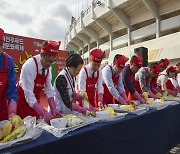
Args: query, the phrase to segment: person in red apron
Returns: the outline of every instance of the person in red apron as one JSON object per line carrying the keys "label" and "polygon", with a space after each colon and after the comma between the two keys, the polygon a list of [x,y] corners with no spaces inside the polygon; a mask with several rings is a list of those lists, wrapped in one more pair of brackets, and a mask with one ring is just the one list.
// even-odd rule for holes
{"label": "person in red apron", "polygon": [[176,72],[175,79],[177,83],[177,87],[176,88],[180,94],[180,74],[179,76],[180,70],[180,63],[177,63],[176,66]]}
{"label": "person in red apron", "polygon": [[123,70],[122,75],[123,73],[123,81],[126,91],[129,100],[138,100],[142,103],[146,103],[143,97],[141,97],[139,93],[136,90],[133,83],[134,81],[135,73],[139,72],[138,71],[142,66],[143,59],[142,57],[138,55],[133,55],[131,59],[130,64],[126,65],[124,69]]}
{"label": "person in red apron", "polygon": [[177,63],[176,66],[176,74],[180,73],[180,63]]}
{"label": "person in red apron", "polygon": [[10,119],[12,116],[16,114],[17,104],[17,97],[16,78],[14,68],[14,62],[12,58],[7,53],[3,52],[4,33],[4,32],[0,27],[0,121]]}
{"label": "person in red apron", "polygon": [[151,97],[155,99],[159,98],[151,91],[151,79],[157,75],[158,75],[160,71],[160,66],[156,63],[154,63],[152,64],[148,67],[141,67],[137,73],[135,75],[135,79],[134,83],[135,89],[136,89],[138,93],[142,94],[143,92],[147,92],[149,93],[149,97]]}
{"label": "person in red apron", "polygon": [[[102,108],[103,106],[103,92],[104,94],[102,83],[102,73],[100,68],[101,62],[104,56],[105,52],[100,49],[95,49],[91,51],[90,56],[90,63],[88,64],[83,68],[81,70],[79,74],[79,81],[78,83],[81,96],[82,95],[86,92],[88,96],[88,100],[91,106],[94,107],[98,107],[98,106]],[[96,94],[96,99],[95,97]]]}
{"label": "person in red apron", "polygon": [[[157,94],[158,92],[162,94],[164,92],[157,86],[157,82],[158,76],[156,76],[152,78],[151,83],[152,89],[151,87],[152,92]],[[169,64],[169,60],[166,58],[165,59],[161,59],[159,63],[160,68],[160,72],[162,72],[166,70]]]}
{"label": "person in red apron", "polygon": [[169,88],[172,89],[177,90],[175,91],[180,92],[180,86],[179,82],[180,84],[179,79],[180,75],[179,77],[180,69],[180,63],[179,63],[177,64],[176,65],[176,71],[175,76],[169,79],[171,82],[171,88],[170,86],[170,82],[169,84]]}
{"label": "person in red apron", "polygon": [[[21,118],[23,118],[29,115],[34,116],[39,120],[40,116],[47,122],[49,122],[52,117],[62,116],[60,112],[56,109],[56,107],[54,99],[54,92],[53,88],[51,84],[51,77],[52,79],[51,73],[50,66],[55,62],[58,51],[60,44],[60,42],[48,41],[44,41],[42,45],[41,53],[28,59],[23,65],[21,70],[20,79],[17,87],[18,89],[18,102],[17,111]],[[40,94],[43,89],[48,99],[48,103],[50,107],[51,111],[51,114],[46,111],[39,103],[40,99]]]}
{"label": "person in red apron", "polygon": [[103,103],[104,105],[109,104],[115,103],[116,104],[128,104],[129,101],[126,95],[123,83],[122,82],[122,73],[121,73],[124,67],[126,62],[127,62],[129,58],[128,58],[123,55],[118,54],[116,55],[115,55],[112,66],[110,65],[105,66],[102,71],[103,82],[104,92],[103,99]]}
{"label": "person in red apron", "polygon": [[175,96],[177,95],[177,93],[176,89],[172,83],[170,79],[175,77],[176,73],[176,67],[172,66],[170,66],[166,71],[166,73],[160,73],[158,77],[157,84],[163,91],[168,90],[168,94]]}

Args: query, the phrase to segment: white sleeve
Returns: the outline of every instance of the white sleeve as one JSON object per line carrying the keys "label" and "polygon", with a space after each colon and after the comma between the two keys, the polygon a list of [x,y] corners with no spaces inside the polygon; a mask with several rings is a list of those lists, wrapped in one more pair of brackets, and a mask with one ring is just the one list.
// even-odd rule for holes
{"label": "white sleeve", "polygon": [[[31,63],[27,63],[22,67],[20,79],[20,84],[24,92],[25,98],[30,107],[34,107],[33,106],[37,101],[37,100],[33,91],[34,91],[34,81],[36,77],[37,73],[36,74],[37,70],[36,72],[35,63],[34,65]],[[33,70],[35,71],[32,71]]]}
{"label": "white sleeve", "polygon": [[178,81],[178,85],[180,86],[180,73],[178,73],[176,80]]}
{"label": "white sleeve", "polygon": [[122,81],[122,73],[120,73],[119,76],[118,85],[118,89],[120,94],[125,91],[123,82]]}
{"label": "white sleeve", "polygon": [[161,82],[161,86],[162,88],[160,89],[165,90],[167,89],[166,83],[168,79],[167,76],[163,75],[159,76],[162,78],[160,78]]}
{"label": "white sleeve", "polygon": [[85,68],[82,68],[79,74],[79,80],[78,84],[81,95],[82,93],[83,95],[86,90],[86,82],[87,78],[86,73],[84,69]]}
{"label": "white sleeve", "polygon": [[104,93],[104,89],[102,83],[102,71],[103,70],[99,69],[99,75],[97,83],[98,89],[98,94],[101,93],[103,94]]}
{"label": "white sleeve", "polygon": [[159,87],[160,85],[162,90],[166,90],[167,88],[166,87],[167,77],[164,75],[159,75],[157,80],[157,84]]}
{"label": "white sleeve", "polygon": [[51,69],[50,67],[49,72],[49,73],[46,80],[45,90],[44,91],[47,97],[47,98],[54,97],[54,90],[51,83],[52,78]]}
{"label": "white sleeve", "polygon": [[[110,69],[109,66],[105,66],[107,67],[104,67],[102,71],[102,75],[104,82],[106,85],[109,91],[116,100],[118,100],[120,95],[118,90],[114,87],[114,84],[112,78],[112,74]],[[105,93],[104,95],[106,95]]]}
{"label": "white sleeve", "polygon": [[175,88],[177,88],[178,84],[178,81],[176,79],[170,78],[169,79]]}

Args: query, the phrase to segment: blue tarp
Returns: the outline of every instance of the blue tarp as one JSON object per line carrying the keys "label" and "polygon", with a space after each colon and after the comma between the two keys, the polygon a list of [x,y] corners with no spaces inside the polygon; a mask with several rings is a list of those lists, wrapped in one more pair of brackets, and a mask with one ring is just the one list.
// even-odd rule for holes
{"label": "blue tarp", "polygon": [[86,154],[164,154],[170,150],[173,147],[180,143],[180,105],[176,105],[174,106],[170,106],[164,109],[158,111],[154,110],[151,110],[146,113],[142,115],[128,115],[123,119],[115,121],[109,122],[95,123],[80,129],[74,131],[69,133],[61,138],[57,138],[47,132],[43,132],[43,133],[39,138],[34,141],[13,147],[10,147],[6,149],[0,150],[0,153],[22,153],[29,154],[27,153],[35,154],[44,153],[53,154],[57,153],[66,154],[81,153]]}

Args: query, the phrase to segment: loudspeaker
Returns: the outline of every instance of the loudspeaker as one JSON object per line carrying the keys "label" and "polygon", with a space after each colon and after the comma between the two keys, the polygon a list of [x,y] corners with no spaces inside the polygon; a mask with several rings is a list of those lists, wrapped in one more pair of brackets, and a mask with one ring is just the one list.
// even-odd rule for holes
{"label": "loudspeaker", "polygon": [[135,48],[134,51],[134,53],[142,57],[143,58],[143,62],[142,66],[145,67],[149,66],[148,65],[148,48],[142,47],[138,47],[140,48]]}

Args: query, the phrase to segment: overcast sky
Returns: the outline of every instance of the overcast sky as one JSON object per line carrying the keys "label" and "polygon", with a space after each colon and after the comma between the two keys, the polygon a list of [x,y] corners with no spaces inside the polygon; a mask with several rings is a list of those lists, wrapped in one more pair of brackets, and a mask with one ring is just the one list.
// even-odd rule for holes
{"label": "overcast sky", "polygon": [[24,36],[42,39],[49,40],[60,40],[62,43],[61,49],[64,49],[64,41],[65,33],[68,31],[72,15],[73,16],[77,18],[82,10],[86,10],[89,5],[90,5],[91,1],[92,0],[0,0],[0,27],[7,33]]}

